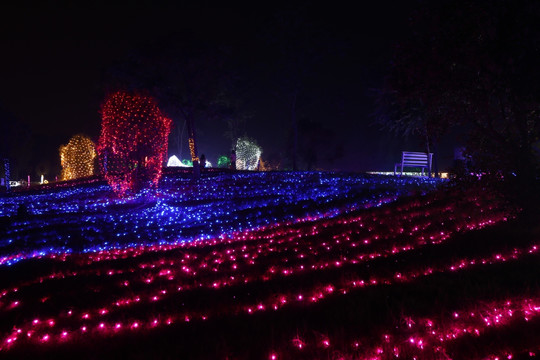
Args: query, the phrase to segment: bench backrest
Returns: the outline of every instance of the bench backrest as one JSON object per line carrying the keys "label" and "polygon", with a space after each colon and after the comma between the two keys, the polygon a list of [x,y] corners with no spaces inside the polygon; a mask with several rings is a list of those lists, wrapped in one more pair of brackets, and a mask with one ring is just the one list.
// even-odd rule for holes
{"label": "bench backrest", "polygon": [[402,166],[416,167],[414,166],[421,167],[430,167],[431,162],[433,153],[429,153],[402,151]]}

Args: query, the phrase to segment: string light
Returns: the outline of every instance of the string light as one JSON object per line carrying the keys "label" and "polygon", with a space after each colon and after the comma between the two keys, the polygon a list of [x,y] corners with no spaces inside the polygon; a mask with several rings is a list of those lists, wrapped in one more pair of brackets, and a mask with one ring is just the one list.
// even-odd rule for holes
{"label": "string light", "polygon": [[187,167],[185,164],[180,161],[176,155],[172,155],[169,159],[167,163],[167,167]]}
{"label": "string light", "polygon": [[125,195],[129,191],[137,191],[151,186],[156,187],[161,176],[163,164],[166,160],[168,138],[171,127],[171,120],[163,115],[153,98],[139,94],[133,94],[125,92],[117,92],[107,97],[102,106],[102,126],[98,149],[107,181],[114,191],[121,195]]}
{"label": "string light", "polygon": [[[409,263],[403,261],[407,253],[439,248],[452,241],[457,235],[501,223],[513,217],[518,210],[511,207],[497,193],[453,190],[448,193],[427,191],[421,196],[394,202],[412,189],[431,189],[440,182],[432,179],[404,179],[313,173],[277,173],[223,174],[201,179],[200,187],[189,192],[189,178],[166,177],[160,182],[159,193],[114,199],[106,186],[96,185],[2,198],[0,212],[10,215],[22,201],[34,214],[45,214],[33,220],[17,223],[7,233],[7,238],[17,241],[25,236],[22,230],[34,227],[56,229],[40,232],[40,241],[55,242],[70,239],[55,224],[54,213],[65,221],[67,213],[78,224],[85,224],[79,235],[100,245],[77,252],[50,251],[39,256],[48,258],[48,266],[0,291],[0,314],[6,315],[5,333],[0,334],[0,352],[26,346],[70,346],[128,333],[145,333],[176,324],[187,327],[223,316],[247,316],[312,306],[316,303],[360,293],[366,289],[414,282],[439,274],[448,274],[505,263],[537,258],[539,244],[533,241],[514,248],[491,246],[471,256],[441,256],[436,262],[425,259]],[[282,342],[262,350],[268,358],[289,358],[297,352],[320,354],[341,350],[345,357],[373,359],[427,357],[444,353],[453,342],[466,334],[482,336],[490,326],[506,327],[511,319],[536,320],[540,314],[539,298],[517,296],[504,303],[497,302],[475,309],[452,309],[449,318],[408,316],[401,328],[379,334],[381,342],[351,339],[351,349],[339,349],[343,340],[336,333],[328,332],[314,338],[294,332]],[[82,293],[91,283],[100,289],[92,301],[80,303],[56,289],[65,289],[68,283],[73,294]],[[213,294],[204,304],[177,306],[185,297],[200,293],[202,288]],[[307,274],[316,281],[290,284],[287,280]],[[357,277],[342,277],[340,268],[354,269]],[[383,260],[392,265],[391,272],[383,266],[371,266]],[[177,238],[181,230],[187,230],[191,237]],[[360,270],[369,268],[369,277],[362,278]],[[193,230],[204,226],[208,232],[202,234]],[[258,285],[257,295],[245,295]],[[511,350],[493,356],[511,355],[516,352]],[[114,237],[120,238],[116,246],[110,246]],[[299,211],[298,204],[313,204]],[[224,301],[232,295],[237,295],[236,300]],[[262,284],[279,279],[267,287]]]}
{"label": "string light", "polygon": [[194,138],[190,137],[188,140],[190,152],[191,158],[191,162],[199,161],[199,159],[197,155]]}
{"label": "string light", "polygon": [[[14,216],[20,204],[24,204],[30,213],[43,216],[30,218],[23,222],[15,222],[6,231],[5,236],[14,244],[25,242],[31,245],[27,249],[10,252],[9,247],[5,248],[0,259],[0,263],[9,265],[25,259],[73,252],[71,237],[72,233],[66,230],[66,218],[78,228],[79,244],[84,252],[93,252],[134,247],[173,244],[200,239],[205,241],[212,237],[281,222],[298,221],[312,221],[322,217],[331,218],[347,212],[388,203],[411,191],[423,192],[435,188],[441,181],[425,178],[392,178],[312,172],[301,175],[282,172],[278,173],[247,173],[223,174],[202,178],[197,187],[193,188],[189,177],[165,176],[160,182],[160,192],[155,194],[141,193],[130,197],[118,198],[112,196],[109,187],[98,182],[82,182],[83,187],[53,187],[50,191],[37,194],[16,194],[10,197],[0,198],[0,216]],[[33,243],[24,235],[29,228],[47,229],[40,231],[39,242]],[[310,204],[299,212],[298,203]],[[147,206],[149,201],[154,202],[154,206]],[[344,207],[343,199],[349,203]]]}
{"label": "string light", "polygon": [[230,165],[231,160],[230,159],[228,156],[222,155],[218,157],[217,166],[219,168],[228,168]]}
{"label": "string light", "polygon": [[258,166],[262,150],[254,141],[248,138],[238,138],[236,146],[236,169],[241,170],[256,170]]}
{"label": "string light", "polygon": [[82,134],[77,134],[72,137],[67,144],[60,146],[59,150],[62,169],[61,176],[61,180],[71,180],[90,176],[94,175],[94,161],[97,155],[94,143],[89,137]]}
{"label": "string light", "polygon": [[[181,161],[174,155],[169,158],[167,165],[167,167],[192,167],[193,163],[189,160],[185,159]],[[208,168],[212,167],[212,164],[207,159],[205,163],[206,168]]]}
{"label": "string light", "polygon": [[5,158],[6,159],[3,159],[4,168],[4,172],[5,186],[7,191],[9,192],[11,188],[11,183],[10,185],[11,178],[10,167],[10,163],[9,159]]}
{"label": "string light", "polygon": [[[454,317],[422,318],[410,320],[414,325],[405,329],[384,330],[380,341],[370,346],[360,347],[360,340],[352,341],[350,352],[352,358],[376,360],[405,358],[410,359],[452,359],[448,353],[453,343],[464,337],[480,337],[493,328],[503,328],[519,322],[526,322],[540,318],[540,298],[513,298],[503,301],[495,302],[453,312]],[[482,357],[475,358],[490,360],[514,359],[514,351],[508,349]],[[520,350],[521,353],[527,353],[530,358],[536,356],[534,351]],[[302,343],[305,348],[315,344]],[[295,336],[293,343],[298,340]]]}

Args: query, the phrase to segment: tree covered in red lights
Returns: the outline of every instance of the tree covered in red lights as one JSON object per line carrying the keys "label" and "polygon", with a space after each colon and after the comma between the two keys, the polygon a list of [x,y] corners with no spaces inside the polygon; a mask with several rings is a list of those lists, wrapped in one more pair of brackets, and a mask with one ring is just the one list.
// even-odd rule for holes
{"label": "tree covered in red lights", "polygon": [[171,128],[171,120],[164,115],[153,98],[142,94],[119,91],[108,96],[103,103],[101,108],[102,120],[102,127],[98,145],[98,149],[103,171],[108,182],[115,192],[121,195],[152,186],[156,186],[161,176],[163,163],[166,162],[168,138]]}

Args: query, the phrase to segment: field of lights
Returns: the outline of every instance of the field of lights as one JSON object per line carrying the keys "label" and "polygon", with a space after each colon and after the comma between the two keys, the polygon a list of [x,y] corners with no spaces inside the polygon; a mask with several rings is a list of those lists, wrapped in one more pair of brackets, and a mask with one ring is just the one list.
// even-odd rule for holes
{"label": "field of lights", "polygon": [[158,188],[120,199],[103,180],[15,191],[0,197],[0,357],[24,358],[257,359],[456,359],[532,359],[540,356],[540,235],[519,226],[519,209],[497,192],[480,186],[456,187],[448,180],[323,172],[207,172],[194,182],[187,173],[165,174]]}

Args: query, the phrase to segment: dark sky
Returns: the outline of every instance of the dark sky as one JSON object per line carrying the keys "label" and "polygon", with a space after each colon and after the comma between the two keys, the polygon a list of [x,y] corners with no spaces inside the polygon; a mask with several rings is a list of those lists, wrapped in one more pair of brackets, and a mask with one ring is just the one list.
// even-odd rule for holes
{"label": "dark sky", "polygon": [[[275,2],[269,8],[256,1],[248,6],[223,1],[220,5],[199,1],[189,4],[182,2],[161,3],[157,1],[139,2],[37,2],[32,5],[27,2],[12,2],[3,9],[0,24],[0,40],[2,51],[0,59],[0,104],[20,122],[39,135],[34,163],[41,163],[52,176],[59,165],[57,148],[76,133],[84,133],[94,138],[99,135],[100,123],[99,106],[104,96],[104,74],[112,65],[121,63],[130,55],[158,43],[163,47],[163,40],[187,39],[209,46],[230,45],[239,66],[246,68],[242,75],[249,79],[249,96],[244,102],[253,116],[246,125],[246,133],[257,140],[263,149],[263,157],[283,153],[289,105],[270,82],[276,77],[273,52],[261,39],[271,37],[271,18],[276,14],[301,13],[304,22],[336,43],[336,54],[326,54],[325,63],[308,73],[298,106],[299,115],[333,128],[335,142],[343,145],[344,156],[332,164],[320,162],[319,166],[326,169],[359,171],[392,169],[402,150],[422,149],[417,139],[405,139],[382,131],[372,124],[373,99],[371,90],[379,85],[388,68],[393,46],[406,29],[406,20],[414,2],[382,1],[349,3],[329,2],[319,5],[297,3],[281,5]],[[215,127],[202,124],[198,130],[199,149],[213,163],[219,154],[228,154],[230,148],[219,123]],[[442,163],[452,156],[449,151],[442,155]]]}

